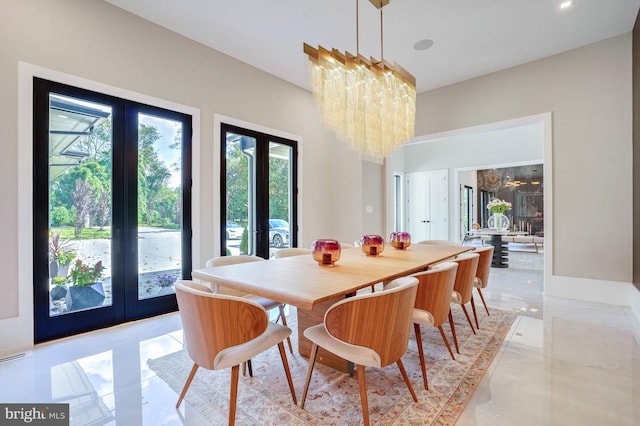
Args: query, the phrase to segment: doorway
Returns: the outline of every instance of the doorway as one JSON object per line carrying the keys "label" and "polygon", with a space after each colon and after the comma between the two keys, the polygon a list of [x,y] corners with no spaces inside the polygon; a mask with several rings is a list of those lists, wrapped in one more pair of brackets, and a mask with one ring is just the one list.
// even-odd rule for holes
{"label": "doorway", "polygon": [[175,280],[191,277],[191,116],[176,112],[34,77],[33,223],[34,307],[36,343],[176,310],[177,306],[173,286]]}
{"label": "doorway", "polygon": [[297,142],[292,140],[240,127],[225,123],[221,123],[221,227],[221,253],[228,255],[253,255],[265,258],[272,257],[277,249],[297,246]]}

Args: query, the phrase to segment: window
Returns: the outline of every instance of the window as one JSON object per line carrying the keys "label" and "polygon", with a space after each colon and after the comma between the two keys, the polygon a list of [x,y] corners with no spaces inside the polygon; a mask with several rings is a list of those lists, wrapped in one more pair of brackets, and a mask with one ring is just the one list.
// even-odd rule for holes
{"label": "window", "polygon": [[38,342],[175,310],[177,306],[173,286],[174,280],[191,277],[191,116],[168,110],[41,79],[34,78],[34,181],[33,194],[35,333]]}

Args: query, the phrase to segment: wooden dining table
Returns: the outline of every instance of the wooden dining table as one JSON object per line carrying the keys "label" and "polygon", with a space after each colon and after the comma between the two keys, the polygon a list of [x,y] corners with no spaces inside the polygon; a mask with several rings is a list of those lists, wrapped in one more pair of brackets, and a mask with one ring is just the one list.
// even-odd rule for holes
{"label": "wooden dining table", "polygon": [[[387,245],[382,253],[377,256],[367,256],[358,248],[346,248],[342,250],[341,257],[332,267],[320,266],[310,254],[273,259],[262,262],[252,262],[193,270],[192,277],[210,283],[214,286],[224,286],[247,293],[271,299],[298,308],[298,352],[304,356],[309,356],[311,344],[302,334],[306,328],[323,322],[325,312],[333,303],[355,294],[358,290],[382,283],[426,269],[431,265],[450,259],[474,248],[455,245],[439,245],[415,244],[404,250],[399,250]],[[351,369],[346,361],[327,352],[318,352],[317,360],[345,372]]]}

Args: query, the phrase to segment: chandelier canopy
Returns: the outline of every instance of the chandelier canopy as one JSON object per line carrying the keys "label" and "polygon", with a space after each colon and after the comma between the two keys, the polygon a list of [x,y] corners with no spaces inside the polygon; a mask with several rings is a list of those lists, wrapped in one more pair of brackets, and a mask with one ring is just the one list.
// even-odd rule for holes
{"label": "chandelier canopy", "polygon": [[[392,65],[384,60],[367,59],[359,54],[358,34],[356,38],[357,54],[353,55],[347,52],[343,53],[335,49],[328,50],[319,45],[317,49],[304,43],[304,51],[308,56],[312,64],[312,90],[322,118],[326,125],[335,132],[338,138],[348,141],[354,150],[379,160],[389,155],[395,148],[411,139],[414,134],[415,123],[416,81],[412,75],[396,63]],[[388,0],[369,0],[380,10],[381,26],[381,54],[383,45],[382,28],[382,7],[388,4]],[[358,31],[358,0],[356,0],[356,34]]]}

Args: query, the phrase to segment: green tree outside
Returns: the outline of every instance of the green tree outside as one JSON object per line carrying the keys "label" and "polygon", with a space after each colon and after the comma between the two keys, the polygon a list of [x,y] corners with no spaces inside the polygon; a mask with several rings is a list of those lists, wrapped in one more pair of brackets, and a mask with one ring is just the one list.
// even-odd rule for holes
{"label": "green tree outside", "polygon": [[[246,227],[249,210],[249,165],[252,158],[242,153],[239,142],[227,142],[226,167],[227,190],[226,195],[227,219],[238,222],[241,226]],[[289,160],[273,156],[269,156],[269,217],[288,221],[290,214],[290,190],[289,186],[290,178],[290,164]]]}
{"label": "green tree outside", "polygon": [[[75,238],[96,234],[83,232],[85,227],[110,228],[111,222],[110,201],[112,197],[111,123],[109,119],[105,119],[94,127],[92,134],[78,139],[72,149],[89,154],[77,165],[70,168],[50,181],[50,219],[52,227],[73,227]],[[161,226],[174,229],[180,229],[180,188],[169,188],[168,183],[172,173],[169,167],[176,169],[179,165],[167,165],[159,159],[156,143],[162,136],[155,127],[142,124],[139,126],[138,155],[138,224],[142,226]],[[170,149],[181,149],[181,134],[179,133]]]}

